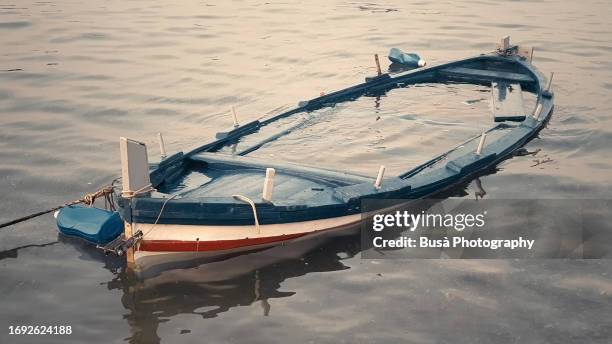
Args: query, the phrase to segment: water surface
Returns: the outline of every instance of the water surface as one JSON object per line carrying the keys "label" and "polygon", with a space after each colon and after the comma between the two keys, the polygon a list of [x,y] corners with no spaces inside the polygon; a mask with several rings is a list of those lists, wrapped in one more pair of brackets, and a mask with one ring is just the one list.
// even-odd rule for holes
{"label": "water surface", "polygon": [[[151,155],[157,157],[156,132],[163,131],[168,151],[187,150],[213,137],[216,131],[232,126],[228,110],[233,104],[244,122],[294,106],[300,101],[356,83],[375,73],[373,53],[384,57],[391,46],[419,53],[432,64],[491,51],[497,38],[509,34],[515,42],[535,46],[534,63],[544,72],[554,71],[555,112],[547,128],[526,148],[541,150],[537,158],[553,160],[536,166],[531,155],[505,161],[497,172],[480,178],[489,198],[609,198],[611,191],[612,104],[609,100],[612,83],[611,13],[608,1],[437,1],[316,1],[302,2],[230,1],[107,1],[103,2],[3,0],[0,4],[0,207],[0,222],[77,198],[119,175],[118,136],[128,136],[148,143]],[[360,259],[358,238],[338,238],[314,247],[304,244],[186,270],[172,271],[152,281],[138,282],[123,269],[123,264],[77,241],[58,236],[52,217],[45,216],[0,232],[0,342],[252,342],[399,342],[432,343],[514,342],[607,343],[612,336],[612,269],[608,261],[486,260],[461,261]],[[415,93],[403,88],[383,99],[366,98],[345,106],[361,115],[356,122],[340,115],[351,111],[318,114],[309,134],[271,145],[257,154],[274,154],[374,174],[381,160],[404,155],[408,166],[455,139],[439,130],[478,130],[484,123],[468,110],[486,111],[487,103],[461,103],[476,98],[458,93],[446,97],[425,89]],[[9,324],[73,325],[74,333],[68,337],[8,337]],[[475,187],[472,183],[456,190],[455,197],[474,197]],[[300,145],[309,148],[303,157],[297,157]],[[443,115],[454,108],[461,116]],[[347,125],[335,134],[333,125]]]}

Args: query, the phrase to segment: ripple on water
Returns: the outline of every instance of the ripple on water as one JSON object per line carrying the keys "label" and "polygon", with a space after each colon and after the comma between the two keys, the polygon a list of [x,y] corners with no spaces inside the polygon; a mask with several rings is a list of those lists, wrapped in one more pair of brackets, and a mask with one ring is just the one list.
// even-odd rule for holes
{"label": "ripple on water", "polygon": [[0,21],[0,30],[13,30],[20,29],[28,27],[29,27],[33,24],[29,21],[18,21],[6,22]]}

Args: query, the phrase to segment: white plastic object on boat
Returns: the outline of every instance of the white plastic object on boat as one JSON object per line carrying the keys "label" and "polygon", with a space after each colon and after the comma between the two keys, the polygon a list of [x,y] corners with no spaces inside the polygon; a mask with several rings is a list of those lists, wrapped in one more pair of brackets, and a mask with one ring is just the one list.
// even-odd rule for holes
{"label": "white plastic object on boat", "polygon": [[122,168],[122,185],[123,183],[122,195],[132,195],[136,192],[144,189],[150,186],[149,168],[146,144],[123,137],[121,137],[120,140],[121,164]]}
{"label": "white plastic object on boat", "polygon": [[165,146],[162,134],[160,131],[158,134],[158,138],[160,149],[160,154],[161,160],[163,160],[165,159],[167,155],[166,153]]}
{"label": "white plastic object on boat", "polygon": [[272,200],[272,196],[274,185],[275,168],[267,168],[266,171],[266,176],[264,182],[262,199],[265,201],[271,202]]}
{"label": "white plastic object on boat", "polygon": [[386,168],[384,165],[381,165],[379,169],[378,173],[374,186],[376,189],[380,189],[382,185],[382,182],[383,178]]}
{"label": "white plastic object on boat", "polygon": [[523,121],[525,116],[525,112],[523,102],[522,89],[520,83],[510,83],[502,81],[493,81],[491,85],[491,106],[494,119],[496,122],[510,120]]}
{"label": "white plastic object on boat", "polygon": [[483,132],[480,139],[476,152],[476,155],[480,155],[482,152],[482,150],[484,147],[486,136],[486,132]]}
{"label": "white plastic object on boat", "polygon": [[400,49],[396,48],[391,48],[388,57],[391,62],[399,64],[404,66],[411,67],[423,67],[427,64],[425,60],[421,58],[418,54],[412,53],[403,53]]}

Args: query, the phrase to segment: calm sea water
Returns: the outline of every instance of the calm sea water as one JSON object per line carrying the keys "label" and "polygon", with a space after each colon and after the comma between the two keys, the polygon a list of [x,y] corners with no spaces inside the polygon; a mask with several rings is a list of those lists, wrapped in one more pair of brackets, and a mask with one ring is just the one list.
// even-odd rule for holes
{"label": "calm sea water", "polygon": [[[543,72],[555,72],[556,109],[551,123],[527,148],[542,150],[537,158],[553,160],[534,167],[533,157],[518,157],[504,163],[497,173],[480,178],[489,198],[609,198],[612,190],[612,103],[609,98],[612,87],[612,15],[608,1],[383,1],[317,1],[301,2],[225,1],[1,1],[0,11],[0,222],[74,199],[110,181],[119,171],[118,136],[126,136],[149,143],[151,155],[156,155],[156,132],[163,131],[169,152],[189,149],[232,124],[226,110],[234,104],[242,122],[295,105],[298,101],[359,82],[375,72],[372,54],[384,56],[391,46],[421,53],[431,64],[491,51],[497,38],[509,33],[514,41],[535,46],[534,62]],[[140,282],[123,269],[123,262],[103,255],[80,242],[58,236],[52,216],[45,216],[0,232],[0,342],[112,342],[263,343],[276,342],[421,343],[610,342],[612,333],[612,268],[609,260],[574,261],[550,260],[361,260],[358,237],[347,237],[319,243],[303,243],[188,269],[170,271],[155,279]],[[399,156],[409,165],[457,141],[454,134],[476,131],[487,121],[474,118],[474,109],[487,113],[487,102],[480,103],[477,89],[459,89],[444,97],[436,89],[405,90],[380,99],[367,98],[345,106],[345,115],[318,113],[303,132],[257,153],[313,161],[317,164],[375,174],[380,161],[386,159],[400,168]],[[8,325],[72,325],[72,336],[8,336]],[[456,194],[473,198],[474,186],[469,185]]]}

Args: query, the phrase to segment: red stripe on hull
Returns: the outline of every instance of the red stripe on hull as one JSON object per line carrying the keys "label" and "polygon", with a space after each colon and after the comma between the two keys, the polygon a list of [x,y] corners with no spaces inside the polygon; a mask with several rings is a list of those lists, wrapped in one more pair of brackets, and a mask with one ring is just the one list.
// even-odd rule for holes
{"label": "red stripe on hull", "polygon": [[218,251],[227,250],[284,241],[296,238],[307,234],[309,233],[297,233],[299,234],[294,234],[257,238],[250,238],[234,240],[200,241],[188,241],[166,240],[144,240],[140,242],[138,249],[140,251],[149,251],[154,252],[158,251],[171,252],[195,252]]}

